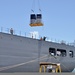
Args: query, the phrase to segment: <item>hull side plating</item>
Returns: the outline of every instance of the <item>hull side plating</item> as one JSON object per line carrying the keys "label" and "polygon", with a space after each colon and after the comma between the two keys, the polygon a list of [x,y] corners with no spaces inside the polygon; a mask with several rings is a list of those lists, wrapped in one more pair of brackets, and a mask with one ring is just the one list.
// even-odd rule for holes
{"label": "hull side plating", "polygon": [[[60,44],[51,42],[43,41],[42,41],[35,39],[24,37],[19,36],[15,35],[6,34],[4,33],[0,33],[0,72],[38,72],[39,70],[39,62],[43,62],[41,61],[48,62],[61,63],[61,65],[62,71],[66,72],[70,72],[74,69],[75,65],[74,62],[75,62],[74,58],[75,60],[75,57],[71,58],[70,58],[68,53],[69,53],[70,50],[73,50],[75,54],[75,48],[71,46],[65,45]],[[49,48],[52,47],[58,49],[58,48],[61,49],[65,49],[67,52],[67,56],[65,57],[58,57],[55,59],[54,57],[50,57],[48,56],[49,54]],[[46,58],[44,57],[45,55],[46,57]]]}

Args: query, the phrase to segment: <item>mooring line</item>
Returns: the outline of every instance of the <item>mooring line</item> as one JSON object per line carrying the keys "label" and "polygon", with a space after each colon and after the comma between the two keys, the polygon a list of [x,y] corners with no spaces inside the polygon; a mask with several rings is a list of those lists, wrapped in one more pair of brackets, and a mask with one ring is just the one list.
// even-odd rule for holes
{"label": "mooring line", "polygon": [[[40,60],[48,59],[44,57],[47,57],[48,55],[46,55],[41,57],[24,63],[20,63],[20,64],[12,65],[12,66],[6,66],[6,67],[2,67],[0,68],[0,71],[7,70],[7,69],[15,68],[15,67],[18,67],[29,63],[28,63],[35,62],[35,61],[38,61],[39,58]],[[44,59],[43,59],[44,58]]]}

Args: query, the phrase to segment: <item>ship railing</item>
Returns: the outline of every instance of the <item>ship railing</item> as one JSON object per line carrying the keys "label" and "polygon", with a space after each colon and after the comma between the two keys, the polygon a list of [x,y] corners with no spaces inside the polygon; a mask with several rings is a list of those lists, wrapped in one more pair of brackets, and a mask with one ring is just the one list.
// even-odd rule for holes
{"label": "ship railing", "polygon": [[[24,36],[22,37],[27,37],[35,39],[40,39],[41,37],[38,33],[38,37],[35,33],[33,37],[33,33],[29,32],[31,33],[29,33],[22,31],[14,29],[13,30],[13,35]],[[45,41],[53,42],[58,43],[65,45],[66,45],[74,46],[75,48],[75,41],[72,43],[67,42],[63,40],[58,40],[51,38],[51,39],[48,37],[47,36]],[[9,28],[1,27],[0,30],[0,32],[11,34],[10,31],[11,28]]]}
{"label": "ship railing", "polygon": [[[13,30],[13,35],[24,36],[26,37],[26,32],[20,31],[21,30],[16,30],[12,28]],[[0,30],[0,32],[5,33],[11,34],[10,31],[11,28],[9,28],[1,27]]]}

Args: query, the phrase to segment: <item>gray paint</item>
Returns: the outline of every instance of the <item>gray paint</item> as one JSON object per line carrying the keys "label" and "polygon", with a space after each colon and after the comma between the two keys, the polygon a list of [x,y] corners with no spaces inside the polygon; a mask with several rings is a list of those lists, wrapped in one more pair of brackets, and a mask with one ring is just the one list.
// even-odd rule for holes
{"label": "gray paint", "polygon": [[[38,72],[39,70],[39,62],[46,61],[50,62],[54,62],[61,63],[61,65],[62,71],[66,72],[70,72],[73,71],[73,70],[75,66],[75,57],[71,58],[70,58],[69,54],[68,54],[70,50],[73,50],[75,55],[75,47],[67,45],[63,45],[58,43],[43,41],[41,41],[39,40],[26,37],[25,37],[14,35],[4,33],[0,33],[0,69],[1,71],[0,72]],[[65,49],[67,52],[67,56],[65,57],[57,57],[57,59],[56,59],[53,57],[48,57],[49,52],[49,48],[52,47],[58,49]],[[29,61],[34,60],[37,59],[37,61],[28,63],[23,65],[11,68],[1,70],[3,67],[7,67],[15,65],[22,63],[28,62]],[[36,58],[39,58],[43,56],[44,56],[47,55],[47,59],[41,60]]]}

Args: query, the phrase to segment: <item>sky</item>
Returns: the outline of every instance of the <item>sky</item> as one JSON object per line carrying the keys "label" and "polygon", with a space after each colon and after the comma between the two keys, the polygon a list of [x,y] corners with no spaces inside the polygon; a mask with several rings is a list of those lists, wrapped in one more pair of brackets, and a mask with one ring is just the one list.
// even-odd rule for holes
{"label": "sky", "polygon": [[[8,32],[8,29],[13,28],[15,32],[15,34],[19,34],[27,36],[33,32],[34,33],[37,35],[40,35],[37,37],[41,37],[46,36],[48,39],[49,41],[49,39],[54,40],[59,40],[59,41],[63,40],[67,42],[73,42],[75,39],[75,0],[39,0],[39,2],[38,4],[38,0],[0,0],[0,32],[2,28],[2,31],[7,32]],[[35,14],[39,14],[38,13],[42,14],[42,21],[44,25],[45,26],[34,27],[30,27],[30,16],[32,13],[31,9],[33,9]],[[41,12],[39,12],[39,7],[41,10]]]}

